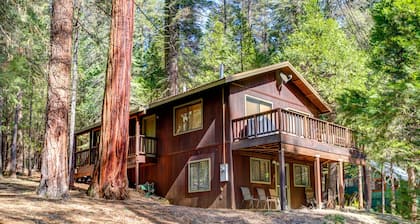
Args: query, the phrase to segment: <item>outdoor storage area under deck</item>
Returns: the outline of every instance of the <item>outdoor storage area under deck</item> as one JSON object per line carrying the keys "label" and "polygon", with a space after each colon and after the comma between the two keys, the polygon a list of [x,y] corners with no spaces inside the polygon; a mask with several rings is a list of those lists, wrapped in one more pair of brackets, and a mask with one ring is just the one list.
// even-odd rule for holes
{"label": "outdoor storage area under deck", "polygon": [[[268,111],[232,120],[232,127],[233,137],[232,150],[234,150],[234,170],[240,163],[250,166],[249,183],[252,192],[253,188],[265,188],[267,193],[272,188],[276,189],[277,196],[279,194],[282,210],[288,207],[296,208],[309,203],[312,199],[308,198],[307,190],[312,191],[315,206],[321,206],[321,202],[326,201],[326,192],[322,191],[323,168],[327,163],[337,162],[339,166],[337,177],[339,181],[339,198],[341,203],[344,199],[343,161],[358,164],[364,164],[364,155],[357,149],[352,131],[345,127],[287,110],[281,109],[276,109]],[[252,181],[252,167],[253,161],[259,161],[261,167],[263,163],[269,164],[269,169],[274,170],[270,174],[273,180],[261,181]],[[302,173],[302,169],[306,169],[307,181],[304,185],[296,183],[296,170]],[[247,184],[236,182],[236,189]],[[235,197],[242,199],[240,194]],[[243,203],[238,199],[237,203]],[[244,178],[236,178],[235,180]]]}

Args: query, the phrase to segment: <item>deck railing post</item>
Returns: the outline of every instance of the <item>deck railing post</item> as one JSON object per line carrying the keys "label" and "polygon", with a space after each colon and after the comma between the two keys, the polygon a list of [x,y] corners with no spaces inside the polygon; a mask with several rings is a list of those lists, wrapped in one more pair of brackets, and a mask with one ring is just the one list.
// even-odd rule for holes
{"label": "deck railing post", "polygon": [[254,133],[253,133],[256,138],[257,135],[257,127],[258,123],[257,120],[257,116],[255,115],[253,116],[254,122]]}

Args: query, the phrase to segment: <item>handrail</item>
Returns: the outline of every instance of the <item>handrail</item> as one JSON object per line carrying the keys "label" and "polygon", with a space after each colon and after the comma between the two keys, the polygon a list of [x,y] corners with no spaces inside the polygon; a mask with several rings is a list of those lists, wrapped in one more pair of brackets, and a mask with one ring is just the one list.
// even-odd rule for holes
{"label": "handrail", "polygon": [[345,147],[350,147],[355,148],[356,146],[355,136],[351,129],[331,122],[325,121],[292,111],[287,110],[280,108],[275,109],[238,118],[232,120],[232,124],[233,140],[236,141],[243,139],[259,137],[276,134],[280,131],[280,132],[314,140],[325,143]]}

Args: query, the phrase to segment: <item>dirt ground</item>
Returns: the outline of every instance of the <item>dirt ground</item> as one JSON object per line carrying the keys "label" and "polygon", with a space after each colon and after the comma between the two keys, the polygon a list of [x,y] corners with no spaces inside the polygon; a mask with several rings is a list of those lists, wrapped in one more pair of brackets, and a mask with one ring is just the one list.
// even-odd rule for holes
{"label": "dirt ground", "polygon": [[318,210],[302,209],[283,212],[257,210],[259,211],[219,209],[204,209],[170,205],[165,200],[156,200],[143,197],[139,192],[130,191],[130,199],[125,201],[113,201],[88,198],[85,193],[86,185],[78,184],[79,190],[72,190],[70,200],[51,200],[39,198],[35,193],[39,178],[18,177],[18,179],[0,178],[0,223],[405,223],[405,221],[393,216],[362,212],[352,209],[348,209],[344,211],[334,210]]}

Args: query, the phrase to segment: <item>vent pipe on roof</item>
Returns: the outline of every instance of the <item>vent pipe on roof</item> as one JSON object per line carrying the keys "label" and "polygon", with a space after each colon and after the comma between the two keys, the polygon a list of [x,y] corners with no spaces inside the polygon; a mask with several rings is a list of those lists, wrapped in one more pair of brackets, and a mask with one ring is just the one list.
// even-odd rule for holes
{"label": "vent pipe on roof", "polygon": [[219,77],[220,79],[224,78],[224,65],[222,62],[219,67]]}

